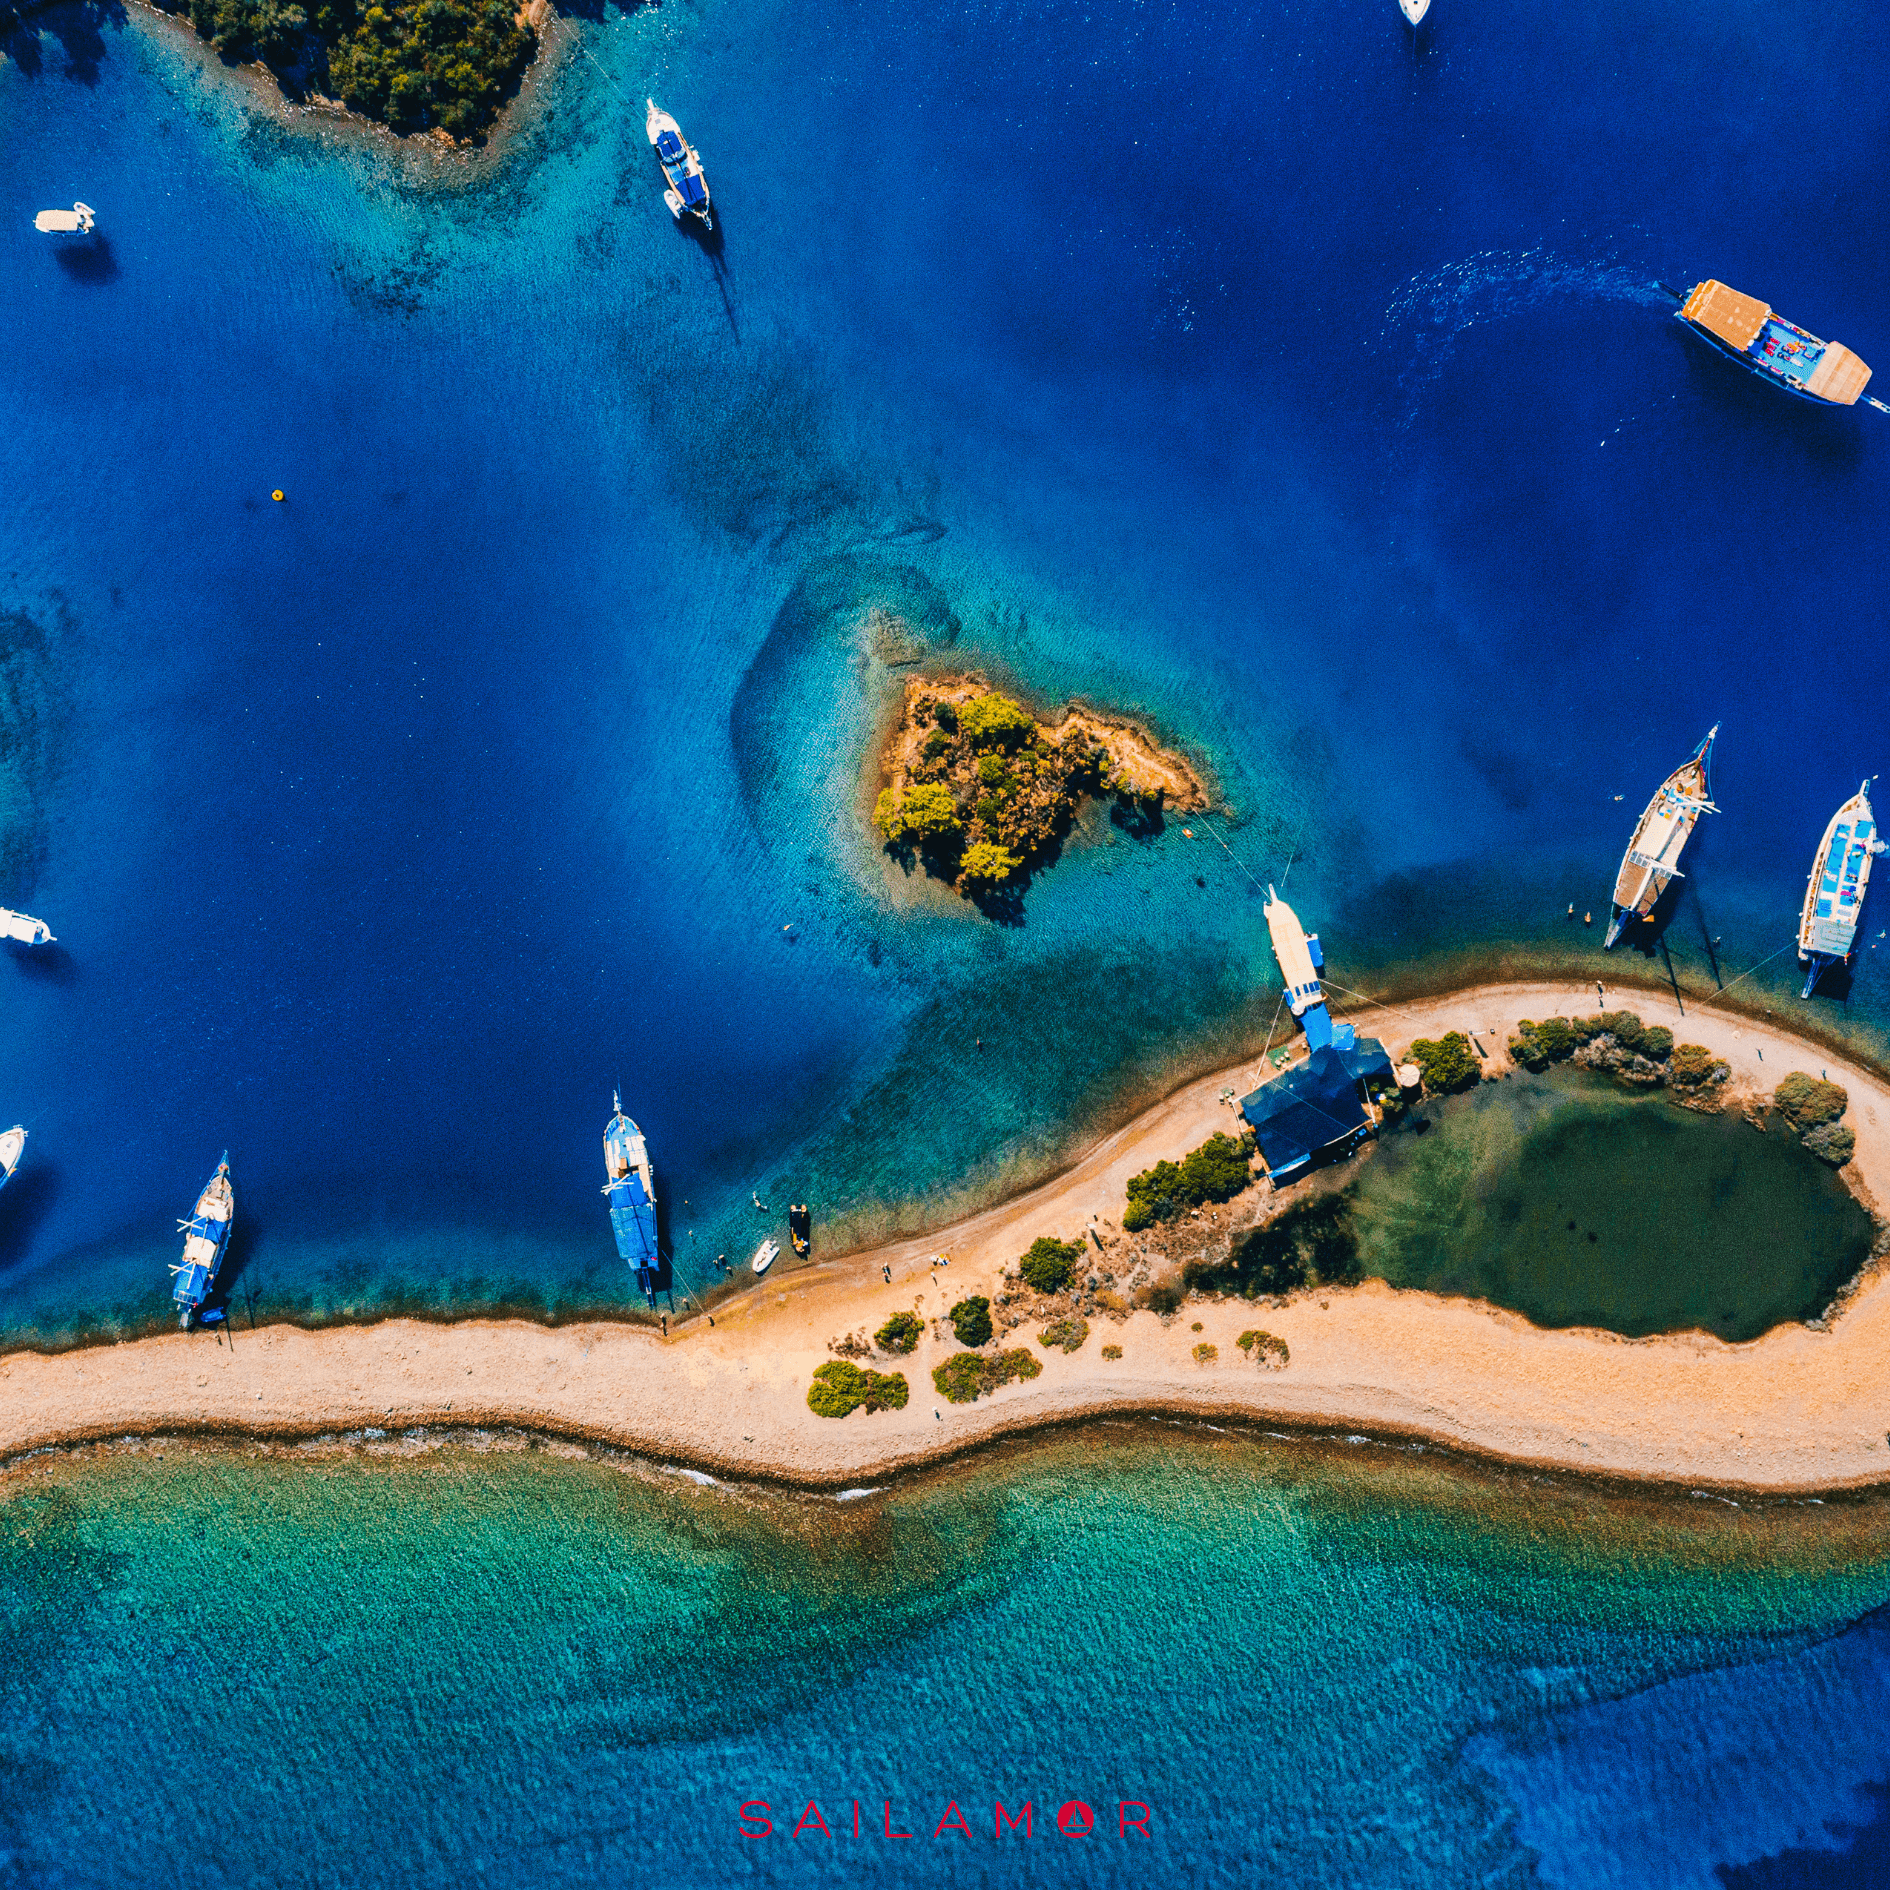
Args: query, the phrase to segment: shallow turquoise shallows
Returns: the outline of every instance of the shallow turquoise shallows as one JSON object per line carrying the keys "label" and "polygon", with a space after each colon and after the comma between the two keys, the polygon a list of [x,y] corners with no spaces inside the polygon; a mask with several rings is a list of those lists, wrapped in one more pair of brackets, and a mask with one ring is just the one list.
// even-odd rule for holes
{"label": "shallow turquoise shallows", "polygon": [[[1882,1502],[1740,1509],[1717,1501],[1613,1499],[1551,1479],[1495,1476],[1378,1448],[1107,1427],[851,1502],[733,1492],[590,1460],[449,1448],[403,1460],[336,1452],[269,1459],[169,1446],[15,1475],[0,1508],[0,1883],[38,1886],[760,1884],[1654,1885],[1716,1887],[1715,1871],[1799,1850],[1838,1868],[1884,1774],[1890,1667],[1890,1526]],[[1075,1800],[1096,1814],[1090,1836],[1058,1833],[1058,1812]],[[995,1836],[998,1803],[1032,1827]]]}

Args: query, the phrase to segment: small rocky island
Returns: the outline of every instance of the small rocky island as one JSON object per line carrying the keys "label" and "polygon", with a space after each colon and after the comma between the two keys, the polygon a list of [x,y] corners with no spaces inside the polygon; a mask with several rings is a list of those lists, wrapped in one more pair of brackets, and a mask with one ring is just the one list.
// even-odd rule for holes
{"label": "small rocky island", "polygon": [[897,726],[883,755],[875,823],[890,852],[910,863],[918,861],[982,906],[1017,898],[1033,864],[1045,858],[1067,833],[1084,798],[1111,798],[1121,824],[1140,832],[1158,831],[1163,811],[1187,812],[1207,807],[1204,787],[1184,759],[1159,747],[1140,729],[1076,706],[1051,725],[974,675],[908,680]]}

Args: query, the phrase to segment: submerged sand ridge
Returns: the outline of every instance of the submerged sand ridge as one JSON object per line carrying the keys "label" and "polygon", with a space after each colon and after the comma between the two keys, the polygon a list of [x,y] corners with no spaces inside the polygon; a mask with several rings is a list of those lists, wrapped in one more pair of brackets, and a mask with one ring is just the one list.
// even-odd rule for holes
{"label": "submerged sand ridge", "polygon": [[[646,1328],[601,1322],[549,1330],[517,1320],[174,1335],[61,1354],[0,1356],[0,1454],[64,1442],[193,1428],[281,1436],[350,1429],[507,1423],[594,1439],[730,1473],[822,1485],[856,1483],[1012,1431],[1089,1415],[1158,1410],[1420,1436],[1495,1456],[1618,1476],[1802,1492],[1890,1479],[1890,1276],[1870,1269],[1827,1325],[1786,1325],[1737,1346],[1694,1332],[1635,1341],[1591,1330],[1545,1331],[1481,1303],[1368,1284],[1303,1292],[1281,1307],[1193,1300],[1165,1324],[1149,1311],[1097,1326],[1074,1355],[1032,1345],[1043,1374],[960,1408],[934,1395],[929,1371],[956,1346],[931,1334],[902,1362],[913,1390],[907,1409],[823,1420],[806,1408],[805,1391],[831,1340],[909,1308],[933,1321],[967,1293],[993,1291],[1001,1271],[1040,1233],[1074,1239],[1096,1215],[1118,1217],[1128,1176],[1234,1123],[1220,1092],[1249,1088],[1259,1072],[1249,1064],[1197,1080],[1101,1142],[1060,1178],[940,1233],[785,1274],[659,1336]],[[1847,1177],[1866,1203],[1890,1198],[1890,1088],[1860,1068],[1739,1015],[1689,1009],[1640,991],[1609,994],[1728,1061],[1735,1089],[1769,1090],[1791,1069],[1826,1072],[1849,1091],[1857,1154]],[[1358,1015],[1393,1046],[1455,1028],[1476,1033],[1496,1072],[1517,1019],[1594,1009],[1592,984],[1493,986]],[[1237,1351],[1237,1334],[1260,1324],[1289,1343],[1286,1370],[1262,1372]],[[1103,1342],[1122,1345],[1120,1361],[1101,1359]],[[1204,1366],[1193,1353],[1204,1342],[1219,1354]]]}

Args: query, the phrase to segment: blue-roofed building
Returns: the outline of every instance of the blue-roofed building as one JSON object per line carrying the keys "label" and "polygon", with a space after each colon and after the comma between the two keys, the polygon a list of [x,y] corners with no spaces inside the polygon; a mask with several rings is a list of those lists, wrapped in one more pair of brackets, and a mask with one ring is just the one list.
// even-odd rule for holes
{"label": "blue-roofed building", "polygon": [[1358,1037],[1352,1025],[1340,1024],[1333,1027],[1332,1041],[1315,1048],[1307,1059],[1243,1098],[1240,1107],[1275,1184],[1298,1177],[1321,1161],[1346,1156],[1373,1132],[1373,1120],[1361,1097],[1373,1087],[1394,1081],[1390,1059],[1378,1040]]}

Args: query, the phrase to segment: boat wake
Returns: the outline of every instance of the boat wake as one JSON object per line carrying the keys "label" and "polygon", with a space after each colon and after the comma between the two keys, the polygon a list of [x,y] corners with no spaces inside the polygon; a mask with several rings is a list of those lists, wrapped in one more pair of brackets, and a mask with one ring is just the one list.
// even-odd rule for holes
{"label": "boat wake", "polygon": [[1403,401],[1398,425],[1408,427],[1416,415],[1422,394],[1454,356],[1459,340],[1469,330],[1511,318],[1553,302],[1585,299],[1635,303],[1667,311],[1669,299],[1647,272],[1614,262],[1574,259],[1542,248],[1519,251],[1487,250],[1409,279],[1395,294],[1387,308],[1377,346],[1379,351],[1405,357],[1398,383]]}

